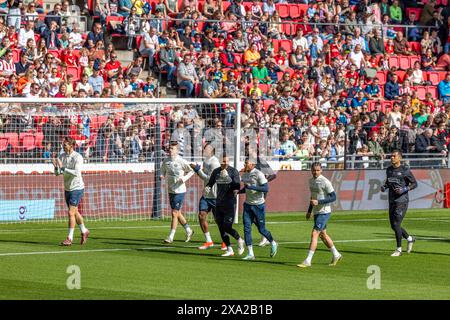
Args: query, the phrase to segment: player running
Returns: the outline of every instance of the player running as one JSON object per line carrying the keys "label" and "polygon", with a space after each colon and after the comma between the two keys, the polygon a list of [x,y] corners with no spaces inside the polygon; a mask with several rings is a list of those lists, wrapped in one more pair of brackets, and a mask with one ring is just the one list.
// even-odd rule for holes
{"label": "player running", "polygon": [[211,238],[208,226],[207,216],[210,211],[212,211],[215,220],[216,218],[216,214],[215,210],[216,206],[216,198],[217,188],[215,184],[212,188],[207,188],[206,186],[210,180],[211,174],[215,169],[220,167],[220,162],[218,158],[214,155],[214,148],[208,143],[204,148],[204,152],[205,158],[203,162],[203,169],[197,164],[190,164],[191,167],[198,175],[204,182],[205,186],[204,192],[200,200],[199,205],[199,219],[200,225],[205,237],[205,243],[199,247],[200,250],[204,250],[214,246],[214,244]]}
{"label": "player running", "polygon": [[296,266],[303,268],[310,267],[313,256],[317,247],[318,239],[320,237],[326,246],[331,250],[333,257],[330,266],[335,266],[342,257],[335,247],[332,240],[326,231],[327,223],[331,215],[331,208],[330,204],[336,200],[336,193],[330,181],[322,175],[322,170],[320,162],[314,162],[311,169],[313,177],[309,181],[309,186],[311,194],[310,204],[306,215],[306,219],[309,220],[312,212],[314,213],[314,226],[311,235],[311,239],[310,246],[307,258],[303,261],[304,262]]}
{"label": "player running", "polygon": [[397,249],[390,255],[394,257],[402,256],[402,237],[407,240],[407,253],[411,252],[414,243],[416,239],[408,234],[406,230],[400,226],[406,214],[409,200],[408,192],[416,188],[417,184],[416,180],[409,167],[401,164],[402,154],[400,151],[396,150],[392,152],[391,159],[391,165],[386,170],[386,180],[383,186],[381,187],[381,191],[384,192],[389,188],[389,214],[390,224],[395,233],[397,245]]}
{"label": "player running", "polygon": [[69,220],[69,233],[66,239],[59,244],[63,246],[72,246],[73,238],[75,227],[75,223],[77,223],[81,232],[81,240],[80,244],[84,245],[87,241],[90,231],[85,227],[83,218],[78,210],[78,206],[84,194],[84,182],[81,173],[81,169],[83,162],[83,157],[78,153],[74,149],[76,142],[73,138],[67,137],[63,139],[63,148],[64,152],[58,157],[52,158],[56,176],[63,175],[64,180],[65,200],[69,210],[68,212]]}
{"label": "player running", "polygon": [[161,179],[166,178],[169,196],[170,204],[172,211],[171,229],[168,237],[164,241],[164,243],[172,243],[175,235],[178,221],[185,228],[186,234],[186,238],[185,242],[189,242],[194,232],[190,227],[182,213],[181,209],[184,201],[186,190],[187,192],[185,182],[191,178],[194,174],[188,162],[178,155],[178,145],[176,142],[169,145],[169,157],[164,160],[161,166],[161,173],[162,171]]}
{"label": "player running", "polygon": [[272,244],[271,249],[270,256],[273,257],[276,255],[278,247],[271,234],[265,227],[265,195],[269,190],[268,181],[263,173],[259,170],[255,168],[255,160],[247,159],[245,163],[244,173],[242,177],[242,182],[244,183],[244,187],[239,193],[246,193],[246,199],[244,203],[243,219],[244,225],[244,232],[245,242],[247,246],[248,252],[247,256],[242,259],[245,260],[254,260],[255,256],[253,251],[251,229],[253,222],[257,226],[259,233]]}
{"label": "player running", "polygon": [[211,188],[217,183],[216,212],[216,219],[223,242],[227,245],[227,251],[221,256],[234,256],[234,252],[230,242],[229,234],[238,241],[238,254],[242,255],[244,251],[244,241],[236,230],[232,228],[236,206],[236,196],[240,188],[240,179],[239,172],[233,167],[229,166],[229,158],[224,155],[220,167],[215,169],[212,173],[206,188]]}

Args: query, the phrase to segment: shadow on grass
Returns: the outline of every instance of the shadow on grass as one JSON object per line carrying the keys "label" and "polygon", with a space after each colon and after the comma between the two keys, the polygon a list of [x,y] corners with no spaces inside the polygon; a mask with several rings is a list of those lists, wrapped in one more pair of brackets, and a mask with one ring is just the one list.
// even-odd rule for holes
{"label": "shadow on grass", "polygon": [[45,245],[55,245],[55,243],[59,244],[59,242],[58,241],[54,242],[49,242],[33,241],[29,241],[11,240],[0,240],[0,243],[11,243],[24,244],[28,244]]}

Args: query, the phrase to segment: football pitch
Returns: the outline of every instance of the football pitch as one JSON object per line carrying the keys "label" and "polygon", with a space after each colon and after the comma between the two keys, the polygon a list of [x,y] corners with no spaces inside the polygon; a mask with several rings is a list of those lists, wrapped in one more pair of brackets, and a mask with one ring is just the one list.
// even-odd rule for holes
{"label": "football pitch", "polygon": [[[210,230],[217,247],[203,251],[197,249],[205,240],[197,222],[190,222],[195,232],[191,242],[184,243],[184,230],[179,225],[174,243],[166,245],[161,242],[169,232],[169,221],[123,222],[86,222],[92,233],[86,245],[79,246],[79,230],[76,230],[74,244],[70,247],[59,247],[58,243],[66,237],[67,229],[63,223],[39,224],[35,223],[0,225],[0,299],[206,299],[219,300],[237,299],[241,300],[256,299],[269,300],[288,299],[450,299],[450,210],[409,210],[403,225],[417,239],[412,253],[397,257],[389,257],[395,248],[395,240],[385,212],[334,212],[327,229],[337,248],[344,256],[336,267],[330,267],[331,253],[320,242],[311,268],[303,269],[296,267],[307,255],[312,221],[306,221],[304,213],[292,214],[269,214],[267,227],[279,243],[278,254],[273,258],[269,257],[270,247],[257,247],[260,237],[253,226],[253,235],[256,261],[243,261],[237,254],[233,257],[221,257],[220,242],[216,225],[210,224]],[[78,276],[80,289],[69,290],[67,284],[75,272]],[[243,227],[241,223],[235,226],[243,238]],[[233,238],[232,243],[236,249],[236,242]],[[406,241],[402,247],[406,252]]]}

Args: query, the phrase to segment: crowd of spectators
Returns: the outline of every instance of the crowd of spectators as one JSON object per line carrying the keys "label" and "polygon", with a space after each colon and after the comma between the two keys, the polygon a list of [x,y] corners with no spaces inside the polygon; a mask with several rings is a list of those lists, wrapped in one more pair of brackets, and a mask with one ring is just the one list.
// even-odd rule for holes
{"label": "crowd of spectators", "polygon": [[[282,160],[298,159],[308,161],[313,158],[334,162],[331,166],[342,167],[344,154],[356,155],[358,159],[382,159],[395,148],[407,153],[436,153],[446,157],[450,138],[447,121],[450,111],[450,9],[446,0],[409,1],[387,0],[263,1],[169,0],[147,1],[141,0],[102,0],[95,2],[90,12],[90,19],[96,19],[91,31],[83,34],[67,0],[55,4],[52,11],[45,13],[38,1],[9,0],[0,4],[4,14],[0,19],[0,97],[121,97],[159,97],[162,93],[207,98],[239,98],[243,100],[242,127],[256,130],[279,129],[280,144],[272,146],[272,157]],[[151,121],[129,122],[122,136],[118,133],[121,118],[95,132],[95,152],[115,154],[106,158],[143,160],[145,144],[150,149],[154,142]],[[209,116],[225,127],[234,127],[235,110],[220,104],[211,114],[197,109],[195,117]],[[134,62],[122,66],[112,40],[115,33],[127,38],[127,48],[135,51]],[[166,114],[169,128],[191,127],[193,119],[190,110],[175,118],[173,110]],[[304,9],[298,18],[280,17],[281,5],[302,4]],[[391,64],[391,57],[417,57],[405,70]],[[0,132],[6,132],[8,117],[0,116]],[[429,72],[437,72],[439,78],[434,87],[428,76]],[[77,120],[81,136],[86,128],[81,117]],[[120,140],[121,149],[107,143]],[[421,96],[417,87],[424,87],[427,93]],[[372,165],[365,161],[362,166],[367,167]],[[135,120],[142,115],[133,114]],[[50,141],[44,140],[45,148]],[[172,136],[170,131],[163,136]]]}

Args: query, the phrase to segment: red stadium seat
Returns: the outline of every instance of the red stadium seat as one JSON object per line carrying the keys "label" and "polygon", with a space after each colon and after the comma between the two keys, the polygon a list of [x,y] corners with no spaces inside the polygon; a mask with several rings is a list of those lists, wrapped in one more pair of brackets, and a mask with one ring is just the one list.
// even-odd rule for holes
{"label": "red stadium seat", "polygon": [[295,35],[296,31],[296,25],[291,23],[283,23],[282,26],[283,33],[287,36],[290,36]]}
{"label": "red stadium seat", "polygon": [[379,79],[379,83],[380,85],[384,85],[386,83],[387,79],[387,71],[378,71],[376,77]]}
{"label": "red stadium seat", "polygon": [[14,63],[15,63],[19,62],[20,58],[20,49],[13,49],[12,51],[13,55],[13,59]]}
{"label": "red stadium seat", "polygon": [[391,101],[382,101],[381,103],[382,111],[385,112],[388,110],[390,110],[392,108],[393,102]]}
{"label": "red stadium seat", "polygon": [[272,40],[273,47],[274,51],[274,53],[278,53],[280,46],[281,40],[273,39],[275,40]]}
{"label": "red stadium seat", "polygon": [[415,63],[416,62],[420,62],[420,57],[418,56],[409,56],[410,63],[410,67],[413,68]]}
{"label": "red stadium seat", "polygon": [[302,16],[306,15],[306,13],[308,9],[308,4],[297,4],[298,7],[300,11],[301,16]]}
{"label": "red stadium seat", "polygon": [[437,87],[433,86],[426,86],[426,93],[431,93],[431,94],[433,98],[434,99],[438,98],[438,91]]}
{"label": "red stadium seat", "polygon": [[284,39],[282,41],[281,39],[280,46],[281,48],[285,49],[288,54],[290,54],[292,51],[292,40]]}
{"label": "red stadium seat", "polygon": [[399,68],[402,70],[408,70],[406,69],[410,68],[410,61],[409,56],[399,56]]}
{"label": "red stadium seat", "polygon": [[67,73],[73,75],[73,81],[75,82],[80,80],[80,69],[78,67],[68,66],[67,69]]}
{"label": "red stadium seat", "polygon": [[263,104],[265,112],[267,111],[270,106],[270,105],[275,104],[275,100],[266,100],[268,99],[264,100]]}
{"label": "red stadium seat", "polygon": [[424,75],[425,80],[429,81],[433,84],[431,85],[438,85],[440,81],[439,72],[433,71],[429,71],[425,73],[426,75],[426,76]]}
{"label": "red stadium seat", "polygon": [[394,67],[399,68],[399,58],[396,56],[391,56],[390,58],[389,56],[388,64],[389,62],[389,67],[392,68]]}
{"label": "red stadium seat", "polygon": [[406,72],[402,70],[399,70],[394,73],[397,74],[398,78],[398,82],[401,83],[403,83],[406,73]]}
{"label": "red stadium seat", "polygon": [[301,14],[300,7],[296,4],[290,4],[289,7],[289,14],[290,18],[294,20],[300,18]]}
{"label": "red stadium seat", "polygon": [[443,71],[440,71],[439,74],[439,80],[440,78],[439,82],[445,79],[446,77],[447,72]]}
{"label": "red stadium seat", "polygon": [[235,63],[238,64],[242,64],[243,62],[243,54],[237,53],[234,54],[235,59]]}
{"label": "red stadium seat", "polygon": [[38,148],[44,148],[43,144],[44,136],[43,132],[36,132],[35,137],[35,143]]}
{"label": "red stadium seat", "polygon": [[278,11],[280,18],[285,18],[289,17],[289,6],[286,4],[276,4],[276,10]]}
{"label": "red stadium seat", "polygon": [[425,86],[416,86],[415,88],[416,92],[417,90],[418,98],[421,100],[425,99],[425,96],[427,91]]}
{"label": "red stadium seat", "polygon": [[4,137],[8,139],[10,145],[14,148],[14,147],[18,147],[19,143],[19,138],[17,133],[15,132],[6,132],[5,134],[4,132]]}
{"label": "red stadium seat", "polygon": [[421,52],[421,46],[420,42],[416,42],[410,41],[412,42],[408,42],[409,45],[412,51],[417,53],[420,54]]}
{"label": "red stadium seat", "polygon": [[413,21],[418,21],[420,18],[421,13],[422,9],[423,8],[406,8],[406,16],[407,20],[409,18],[409,14],[413,12],[415,13],[415,18],[417,18]]}
{"label": "red stadium seat", "polygon": [[31,151],[35,149],[36,147],[35,142],[35,138],[33,135],[29,134],[25,136],[24,137],[22,143],[22,149],[26,151]]}
{"label": "red stadium seat", "polygon": [[267,84],[259,84],[258,86],[261,91],[265,93],[269,90],[269,85]]}
{"label": "red stadium seat", "polygon": [[0,152],[3,152],[7,150],[9,143],[9,139],[4,137],[0,137]]}

